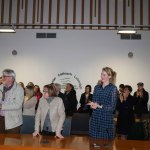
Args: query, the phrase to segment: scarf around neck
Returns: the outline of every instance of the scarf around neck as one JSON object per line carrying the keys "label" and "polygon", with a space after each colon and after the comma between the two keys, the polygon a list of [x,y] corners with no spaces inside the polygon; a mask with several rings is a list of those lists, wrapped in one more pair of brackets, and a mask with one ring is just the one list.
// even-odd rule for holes
{"label": "scarf around neck", "polygon": [[14,84],[14,81],[10,87],[4,86],[3,88],[2,97],[2,101],[6,100],[5,99],[5,96],[6,92],[7,92],[12,89],[12,88]]}

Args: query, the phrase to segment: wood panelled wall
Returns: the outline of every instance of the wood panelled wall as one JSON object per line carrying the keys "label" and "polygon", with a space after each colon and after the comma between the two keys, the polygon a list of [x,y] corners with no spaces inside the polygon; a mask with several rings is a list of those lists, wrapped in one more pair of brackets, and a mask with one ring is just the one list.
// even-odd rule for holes
{"label": "wood panelled wall", "polygon": [[28,29],[29,28],[38,28],[68,29],[99,29],[97,30],[104,29],[117,29],[116,25],[117,26],[128,25],[128,26],[133,25],[141,25],[141,29],[150,29],[150,14],[150,0],[0,0],[0,25],[7,24],[14,24],[18,28]]}

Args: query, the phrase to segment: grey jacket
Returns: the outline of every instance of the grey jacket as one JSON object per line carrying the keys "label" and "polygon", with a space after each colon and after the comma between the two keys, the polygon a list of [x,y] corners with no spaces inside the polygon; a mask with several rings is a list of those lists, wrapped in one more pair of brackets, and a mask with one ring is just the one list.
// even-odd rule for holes
{"label": "grey jacket", "polygon": [[[23,123],[22,118],[22,108],[24,97],[24,92],[21,86],[19,85],[15,82],[14,83],[14,84],[12,88],[7,93],[9,99],[7,103],[2,104],[2,110],[4,111],[5,115],[5,129],[12,129],[19,126]],[[0,85],[0,104],[2,101],[2,95],[3,89],[3,85],[4,84]]]}
{"label": "grey jacket", "polygon": [[33,97],[26,101],[24,101],[23,108],[23,115],[34,116],[35,114],[35,107],[37,103],[37,99],[36,96],[33,96]]}

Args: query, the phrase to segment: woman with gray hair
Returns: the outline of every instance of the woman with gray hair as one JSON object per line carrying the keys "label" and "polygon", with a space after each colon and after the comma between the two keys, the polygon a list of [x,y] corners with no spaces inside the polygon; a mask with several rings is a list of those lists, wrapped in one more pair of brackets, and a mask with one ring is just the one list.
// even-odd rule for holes
{"label": "woman with gray hair", "polygon": [[4,84],[0,85],[0,93],[1,91],[0,98],[0,133],[20,133],[20,127],[22,124],[22,105],[24,97],[24,92],[21,86],[19,86],[15,80],[16,76],[15,72],[11,69],[4,69],[2,73],[2,79],[3,83]]}

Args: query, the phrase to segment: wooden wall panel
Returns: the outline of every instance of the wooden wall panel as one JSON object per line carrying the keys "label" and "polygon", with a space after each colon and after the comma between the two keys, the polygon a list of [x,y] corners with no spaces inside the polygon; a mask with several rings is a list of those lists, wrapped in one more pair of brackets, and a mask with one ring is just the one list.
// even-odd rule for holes
{"label": "wooden wall panel", "polygon": [[[48,24],[51,24],[51,20],[52,10],[52,0],[49,0],[49,9],[48,20]],[[51,27],[52,26],[48,26],[49,30]]]}
{"label": "wooden wall panel", "polygon": [[[118,23],[118,0],[115,0],[115,22],[114,20],[116,26]],[[114,28],[117,29],[117,27]]]}
{"label": "wooden wall panel", "polygon": [[[25,0],[25,4],[24,17],[24,24],[28,24],[27,23],[28,14],[27,16],[28,11],[27,13],[28,9],[28,0]],[[24,26],[25,29],[27,26]]]}
{"label": "wooden wall panel", "polygon": [[[148,25],[150,26],[150,1],[148,1]],[[150,28],[149,26],[149,31],[150,29]]]}
{"label": "wooden wall panel", "polygon": [[[65,0],[65,24],[67,24],[68,20],[68,0]],[[67,29],[67,26],[65,26],[65,29]]]}
{"label": "wooden wall panel", "polygon": [[97,14],[96,10],[97,6],[97,0],[95,0],[94,5],[94,16],[95,18]]}
{"label": "wooden wall panel", "polygon": [[134,6],[135,8],[134,4],[134,0],[132,0],[132,5],[131,9],[132,15],[131,20],[131,24],[134,25]]}
{"label": "wooden wall panel", "polygon": [[[44,0],[41,0],[41,11],[40,20],[40,24],[43,24],[43,15],[44,11],[43,13],[44,9]],[[41,30],[43,27],[44,26],[40,26]]]}
{"label": "wooden wall panel", "polygon": [[[59,19],[60,13],[59,15],[60,9],[60,0],[57,0],[57,21],[56,21],[58,25],[59,23]],[[55,27],[58,29],[59,27],[60,26]]]}
{"label": "wooden wall panel", "polygon": [[[109,22],[109,0],[107,0],[106,5],[106,23],[108,26]],[[109,29],[109,27],[106,27],[106,29]]]}
{"label": "wooden wall panel", "polygon": [[123,25],[126,25],[126,0],[123,0]]}
{"label": "wooden wall panel", "polygon": [[39,11],[40,7],[40,2],[41,1],[37,0],[37,22],[39,22],[39,13],[40,9]]}
{"label": "wooden wall panel", "polygon": [[[98,0],[98,24],[101,24],[101,0]],[[98,29],[101,29],[100,25],[99,27],[98,25]]]}
{"label": "wooden wall panel", "polygon": [[[51,20],[52,16],[51,18],[52,14],[52,0],[49,0],[49,7],[48,20],[48,24],[51,24]],[[50,29],[51,27],[52,26],[47,27]]]}
{"label": "wooden wall panel", "polygon": [[[137,24],[142,26],[144,24],[148,26],[147,29],[150,29],[150,0],[111,0],[70,0],[72,1],[66,0],[10,0],[0,0],[0,24],[10,24],[14,23],[17,25],[16,28],[33,28],[31,29],[38,28],[64,29],[80,29],[84,30],[89,29],[93,30],[98,29],[108,29],[106,30],[113,29],[117,30],[116,24],[117,26],[126,25],[131,26]],[[137,16],[137,10],[136,8],[138,4],[139,10],[139,16]],[[66,24],[74,24],[71,26],[67,27]],[[141,31],[144,28],[140,27]],[[146,12],[144,8],[144,7],[146,6]],[[54,25],[51,24],[58,24]],[[65,24],[65,26],[62,25]],[[86,26],[83,25],[86,24]]]}
{"label": "wooden wall panel", "polygon": [[[140,0],[140,25],[143,25],[143,0]],[[141,27],[141,29],[142,29],[142,28]]]}
{"label": "wooden wall panel", "polygon": [[[93,12],[93,0],[90,0],[90,24],[92,24]],[[90,29],[92,29],[92,26],[90,26]]]}
{"label": "wooden wall panel", "polygon": [[11,24],[12,16],[11,17],[12,13],[12,0],[9,0],[9,17],[8,15],[9,19],[8,23]]}
{"label": "wooden wall panel", "polygon": [[[82,0],[81,13],[81,24],[84,24],[84,0]],[[84,29],[84,26],[82,26],[81,29]]]}
{"label": "wooden wall panel", "polygon": [[4,0],[1,0],[1,24],[5,23],[4,22]]}
{"label": "wooden wall panel", "polygon": [[[33,5],[32,18],[32,24],[35,24],[35,20],[36,10],[36,0],[33,0]],[[34,28],[34,26],[31,27]]]}
{"label": "wooden wall panel", "polygon": [[[73,5],[73,24],[76,24],[76,0],[74,0]],[[73,29],[75,29],[75,26],[73,26]]]}
{"label": "wooden wall panel", "polygon": [[[19,24],[19,20],[20,12],[20,0],[17,0],[17,7],[16,20],[16,24]],[[16,26],[16,28],[19,28],[19,26]]]}

